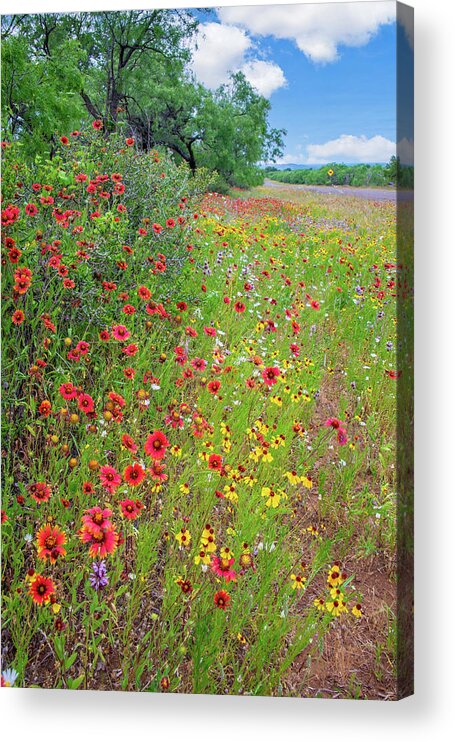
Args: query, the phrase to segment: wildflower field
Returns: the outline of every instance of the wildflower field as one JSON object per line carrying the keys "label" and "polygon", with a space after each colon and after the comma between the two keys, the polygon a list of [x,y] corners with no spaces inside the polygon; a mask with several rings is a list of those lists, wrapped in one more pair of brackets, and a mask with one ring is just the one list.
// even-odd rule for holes
{"label": "wildflower field", "polygon": [[400,373],[396,356],[397,294],[407,297],[406,278],[397,267],[395,205],[298,192],[296,199],[263,189],[223,196],[210,193],[210,175],[178,166],[164,151],[138,152],[134,139],[114,135],[106,140],[96,126],[61,139],[57,156],[26,165],[19,145],[4,144],[2,218],[3,317],[2,669],[14,673],[16,685],[30,687],[266,695],[392,698],[396,696],[396,387]]}

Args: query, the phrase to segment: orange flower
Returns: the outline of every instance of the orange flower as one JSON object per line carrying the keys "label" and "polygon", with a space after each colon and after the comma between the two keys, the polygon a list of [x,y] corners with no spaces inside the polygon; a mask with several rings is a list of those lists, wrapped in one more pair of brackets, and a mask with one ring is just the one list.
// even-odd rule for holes
{"label": "orange flower", "polygon": [[29,587],[29,591],[34,603],[41,605],[46,604],[50,601],[51,596],[55,594],[55,587],[53,581],[49,578],[36,574],[35,573]]}
{"label": "orange flower", "polygon": [[108,554],[114,553],[118,545],[119,537],[112,526],[105,529],[100,529],[94,532],[87,529],[87,526],[83,526],[80,532],[80,539],[82,542],[90,544],[89,553],[91,557],[98,557],[102,559]]}
{"label": "orange flower", "polygon": [[40,529],[37,534],[37,538],[38,558],[44,560],[49,559],[51,564],[54,564],[57,560],[59,556],[65,556],[66,552],[64,545],[67,541],[65,533],[57,526],[53,526],[47,524]]}
{"label": "orange flower", "polygon": [[23,311],[21,310],[17,310],[13,313],[12,318],[12,322],[16,325],[21,325],[25,319],[25,316]]}

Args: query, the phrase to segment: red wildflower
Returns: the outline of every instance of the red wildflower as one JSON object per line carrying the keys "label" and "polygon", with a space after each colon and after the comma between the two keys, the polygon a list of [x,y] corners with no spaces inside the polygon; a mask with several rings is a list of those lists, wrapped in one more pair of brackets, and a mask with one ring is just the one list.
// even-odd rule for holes
{"label": "red wildflower", "polygon": [[130,344],[122,349],[123,353],[129,356],[133,356],[137,353],[139,349],[137,345],[133,343],[134,344]]}
{"label": "red wildflower", "polygon": [[72,383],[68,382],[61,385],[59,388],[60,393],[65,400],[69,400],[74,399],[77,395],[77,389]]}
{"label": "red wildflower", "polygon": [[89,532],[96,533],[101,530],[105,530],[113,527],[110,518],[112,511],[108,508],[103,509],[96,505],[95,507],[85,510],[82,518],[83,528]]}
{"label": "red wildflower", "polygon": [[49,559],[51,564],[54,564],[57,560],[59,556],[65,556],[66,552],[64,545],[67,539],[65,533],[57,526],[47,524],[38,531],[36,538],[37,538],[38,558],[44,560]]}
{"label": "red wildflower", "polygon": [[129,520],[134,520],[140,515],[141,511],[144,507],[143,503],[138,500],[134,501],[129,499],[125,499],[119,503],[122,513],[125,518]]}
{"label": "red wildflower", "polygon": [[170,445],[168,440],[166,436],[161,431],[156,430],[152,434],[148,436],[144,447],[145,453],[151,457],[156,460],[160,460],[164,458],[166,452],[166,448]]}
{"label": "red wildflower", "polygon": [[190,361],[191,365],[195,370],[199,370],[202,371],[206,368],[207,362],[203,359],[196,357]]}
{"label": "red wildflower", "polygon": [[94,411],[94,402],[91,396],[85,393],[78,395],[78,406],[80,410],[87,414],[88,414]]}
{"label": "red wildflower", "polygon": [[145,470],[139,463],[135,462],[124,469],[123,475],[125,482],[132,486],[138,486],[144,480],[145,476]]}
{"label": "red wildflower", "polygon": [[142,299],[146,301],[150,300],[151,296],[151,292],[148,288],[144,286],[140,286],[138,289],[138,296]]}
{"label": "red wildflower", "polygon": [[138,447],[131,436],[127,434],[123,434],[122,437],[122,443],[124,447],[134,454],[138,451]]}
{"label": "red wildflower", "polygon": [[47,502],[51,496],[51,487],[44,482],[36,482],[29,485],[27,489],[29,493],[38,503]]}
{"label": "red wildflower", "polygon": [[32,203],[27,203],[25,208],[26,214],[30,216],[34,216],[38,213],[38,209],[36,205]]}
{"label": "red wildflower", "polygon": [[81,530],[79,536],[81,541],[90,545],[89,553],[91,557],[96,557],[103,558],[108,554],[114,553],[117,547],[120,538],[112,526],[106,529],[101,529],[95,532],[91,532],[84,526]]}
{"label": "red wildflower", "polygon": [[117,325],[112,327],[112,335],[116,340],[123,341],[129,338],[130,337],[130,333],[125,326],[121,325]]}
{"label": "red wildflower", "polygon": [[53,581],[49,578],[40,575],[35,573],[32,579],[29,587],[29,591],[34,603],[41,605],[46,604],[50,601],[51,596],[55,594],[55,587]]}
{"label": "red wildflower", "polygon": [[213,556],[211,563],[211,569],[216,575],[224,578],[227,583],[232,580],[236,580],[237,575],[235,571],[231,567],[235,560],[232,558],[219,557]]}
{"label": "red wildflower", "polygon": [[99,473],[101,485],[107,489],[112,495],[120,484],[122,480],[120,475],[114,467],[108,466],[101,466]]}
{"label": "red wildflower", "polygon": [[21,325],[24,321],[25,319],[25,315],[23,311],[21,310],[16,310],[13,314],[11,319],[12,319],[13,324],[17,325]]}
{"label": "red wildflower", "polygon": [[211,454],[209,457],[208,462],[209,469],[214,470],[220,471],[222,468],[222,457],[219,455],[215,454]]}
{"label": "red wildflower", "polygon": [[262,377],[266,385],[271,386],[277,383],[277,379],[280,375],[280,369],[277,367],[266,367],[262,372]]}
{"label": "red wildflower", "polygon": [[207,384],[207,388],[210,393],[214,395],[216,395],[219,390],[221,385],[220,381],[216,380],[212,380]]}
{"label": "red wildflower", "polygon": [[51,414],[52,410],[51,404],[49,400],[43,400],[39,406],[39,412],[43,417],[47,417]]}
{"label": "red wildflower", "polygon": [[214,600],[215,606],[225,611],[230,602],[230,595],[226,591],[222,590],[217,592],[216,592],[214,596]]}

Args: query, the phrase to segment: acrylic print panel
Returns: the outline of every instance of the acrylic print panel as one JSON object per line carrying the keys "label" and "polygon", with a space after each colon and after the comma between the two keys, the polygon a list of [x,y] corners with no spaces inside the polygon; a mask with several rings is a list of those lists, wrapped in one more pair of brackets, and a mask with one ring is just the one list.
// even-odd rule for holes
{"label": "acrylic print panel", "polygon": [[2,685],[20,687],[396,700],[412,693],[412,441],[413,11],[392,1],[332,4],[10,15],[2,17],[2,238],[3,302]]}

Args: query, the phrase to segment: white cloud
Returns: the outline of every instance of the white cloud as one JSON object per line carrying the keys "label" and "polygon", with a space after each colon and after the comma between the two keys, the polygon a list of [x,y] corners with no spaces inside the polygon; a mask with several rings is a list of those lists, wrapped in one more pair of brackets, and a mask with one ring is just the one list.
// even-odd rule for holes
{"label": "white cloud", "polygon": [[261,95],[268,97],[277,89],[286,85],[286,79],[282,70],[276,63],[255,59],[245,59],[246,53],[254,49],[253,41],[244,30],[233,26],[210,22],[202,25],[199,30],[197,38],[197,48],[192,47],[193,55],[191,66],[198,80],[208,87],[214,89],[224,83],[228,82],[230,73],[240,71],[244,73],[246,78]]}
{"label": "white cloud", "polygon": [[282,70],[276,63],[259,60],[255,60],[245,63],[241,68],[246,78],[255,89],[264,97],[269,98],[274,91],[286,85],[286,79]]}
{"label": "white cloud", "polygon": [[368,138],[365,136],[356,136],[343,134],[338,138],[327,142],[323,144],[309,144],[307,147],[307,162],[313,164],[323,164],[334,161],[339,162],[354,163],[377,162],[387,162],[391,156],[396,154],[397,148],[395,143],[382,136],[378,135]]}
{"label": "white cloud", "polygon": [[279,165],[302,164],[307,164],[307,158],[300,153],[292,154],[286,154],[276,160],[273,164]]}
{"label": "white cloud", "polygon": [[244,60],[245,52],[252,46],[252,42],[245,32],[239,28],[211,22],[201,25],[197,39],[197,49],[193,50],[192,68],[198,80],[210,88],[215,88],[228,80],[230,71],[239,70]]}
{"label": "white cloud", "polygon": [[242,27],[253,34],[293,40],[301,51],[314,62],[329,62],[337,60],[339,45],[355,46],[365,45],[379,29],[380,25],[390,23],[396,20],[396,4],[387,0],[383,2],[365,2],[318,4],[222,7],[216,10],[223,23],[232,24]]}

